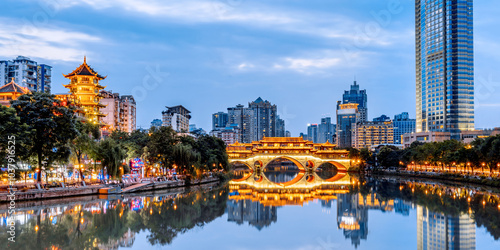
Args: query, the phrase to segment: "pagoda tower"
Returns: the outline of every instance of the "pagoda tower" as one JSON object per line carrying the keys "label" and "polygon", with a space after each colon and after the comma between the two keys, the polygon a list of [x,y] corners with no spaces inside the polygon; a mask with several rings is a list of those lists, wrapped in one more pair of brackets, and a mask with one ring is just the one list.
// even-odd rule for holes
{"label": "pagoda tower", "polygon": [[76,69],[63,77],[70,79],[70,83],[63,86],[69,89],[70,93],[79,101],[79,105],[83,111],[86,119],[90,122],[96,124],[101,124],[101,117],[106,116],[99,110],[107,106],[102,104],[100,102],[102,97],[99,92],[106,87],[100,85],[99,81],[107,78],[100,75],[89,66],[86,62],[86,57],[84,57],[84,62]]}

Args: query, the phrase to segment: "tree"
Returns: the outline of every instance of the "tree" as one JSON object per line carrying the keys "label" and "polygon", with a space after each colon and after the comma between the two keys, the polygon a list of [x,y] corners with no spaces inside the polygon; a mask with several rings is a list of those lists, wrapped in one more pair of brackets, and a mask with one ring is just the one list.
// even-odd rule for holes
{"label": "tree", "polygon": [[177,165],[179,172],[183,172],[187,174],[193,175],[198,168],[199,167],[200,159],[201,158],[199,153],[194,151],[190,145],[187,145],[180,143],[174,146],[172,154],[172,161]]}
{"label": "tree", "polygon": [[377,156],[377,159],[380,164],[380,166],[384,167],[388,167],[399,166],[400,156],[400,155],[402,151],[397,148],[393,146],[385,146],[380,149],[380,150]]}
{"label": "tree", "polygon": [[54,95],[36,92],[35,93],[23,95],[16,100],[12,102],[12,107],[16,110],[17,114],[20,118],[21,122],[28,125],[28,131],[32,131],[27,138],[26,148],[28,156],[32,155],[36,156],[39,174],[37,182],[41,182],[41,175],[42,167],[48,167],[47,162],[49,160],[58,158],[57,154],[68,151],[68,143],[78,135],[76,125],[75,108],[72,106],[62,106],[60,101],[56,99]]}
{"label": "tree", "polygon": [[99,127],[91,123],[79,121],[77,121],[76,126],[78,133],[77,137],[71,141],[70,146],[72,153],[76,156],[79,167],[80,178],[82,181],[83,175],[83,170],[81,162],[82,156],[86,154],[91,154],[96,142],[94,140],[99,139],[100,135]]}
{"label": "tree", "polygon": [[172,166],[172,158],[171,158],[174,146],[178,143],[179,139],[178,140],[177,134],[171,127],[167,126],[160,127],[152,127],[150,130],[149,139],[145,148],[144,149],[144,155],[147,161],[152,164],[158,164],[164,168],[168,168]]}
{"label": "tree", "polygon": [[96,148],[97,158],[101,160],[101,165],[104,174],[104,167],[107,167],[107,172],[110,176],[115,177],[117,176],[119,168],[122,164],[123,161],[126,157],[126,151],[113,139],[108,137],[107,139],[101,140],[98,144]]}
{"label": "tree", "polygon": [[0,165],[7,164],[7,151],[6,149],[10,146],[14,146],[14,150],[15,156],[21,158],[21,156],[26,154],[24,145],[29,134],[31,132],[26,124],[21,122],[21,119],[16,115],[16,109],[0,105]]}

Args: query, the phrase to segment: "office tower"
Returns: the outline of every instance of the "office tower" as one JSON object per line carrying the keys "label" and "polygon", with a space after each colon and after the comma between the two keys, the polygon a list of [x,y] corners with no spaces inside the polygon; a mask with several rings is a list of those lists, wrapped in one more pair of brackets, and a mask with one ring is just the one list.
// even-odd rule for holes
{"label": "office tower", "polygon": [[334,143],[334,136],[336,132],[336,125],[331,123],[331,117],[324,117],[326,118],[322,118],[318,128],[318,143],[326,143],[327,141],[331,143]]}
{"label": "office tower", "polygon": [[345,91],[343,95],[343,104],[355,103],[359,104],[357,109],[358,109],[359,116],[358,120],[359,122],[363,122],[368,120],[368,116],[367,97],[366,90],[360,90],[359,86],[355,80],[354,83],[351,87],[349,91]]}
{"label": "office tower", "polygon": [[313,143],[317,143],[318,139],[318,124],[308,124],[307,131],[307,140],[313,142]]}
{"label": "office tower", "polygon": [[239,129],[240,137],[240,142],[247,143],[252,143],[251,130],[251,119],[253,116],[253,110],[245,107],[240,104],[235,107],[228,108],[228,124],[237,124]]}
{"label": "office tower", "polygon": [[285,137],[291,137],[291,132],[289,131],[285,131]]}
{"label": "office tower", "polygon": [[359,149],[366,148],[371,148],[372,146],[376,146],[384,144],[393,144],[394,140],[394,130],[392,121],[375,122],[370,122],[360,122],[352,124],[352,147]]}
{"label": "office tower", "polygon": [[452,138],[459,139],[460,131],[474,130],[474,69],[473,46],[473,0],[417,0],[415,5],[416,55],[416,132],[426,132],[431,131],[450,132]]}
{"label": "office tower", "polygon": [[276,127],[277,109],[277,105],[272,105],[269,101],[265,101],[259,97],[248,105],[252,111],[251,124],[251,137],[253,141],[258,141],[265,137],[276,137]]}
{"label": "office tower", "polygon": [[357,103],[342,104],[338,100],[337,107],[337,122],[336,135],[337,143],[338,147],[343,148],[347,148],[352,147],[352,132],[351,134],[352,125],[356,123],[359,119],[359,115],[358,108],[359,104]]}
{"label": "office tower", "polygon": [[48,65],[43,64],[39,64],[27,57],[22,56],[18,56],[17,58],[11,61],[9,60],[4,60],[0,61],[0,86],[9,83],[13,77],[16,83],[22,87],[26,87],[32,92],[46,92],[50,93],[51,89],[51,73],[52,67]]}
{"label": "office tower", "polygon": [[191,112],[181,105],[176,105],[178,106],[171,107],[167,107],[166,106],[167,110],[162,112],[162,126],[169,126],[171,127],[177,132],[187,133],[189,130],[189,121],[191,117],[190,112],[191,114]]}
{"label": "office tower", "polygon": [[102,122],[107,126],[107,130],[111,131],[118,130],[130,133],[136,129],[136,104],[133,96],[129,95],[125,95],[120,97],[119,93],[112,93],[112,91],[108,91],[102,90],[100,93],[102,98],[101,103],[106,106],[100,110],[105,115],[102,119]]}
{"label": "office tower", "polygon": [[154,119],[151,123],[151,127],[160,127],[162,126],[162,122],[161,119]]}
{"label": "office tower", "polygon": [[106,77],[99,74],[90,67],[86,62],[86,57],[84,57],[84,62],[72,72],[63,76],[71,81],[69,84],[63,86],[68,89],[70,93],[78,102],[78,106],[83,110],[85,118],[90,122],[96,124],[101,124],[102,118],[106,115],[101,112],[101,109],[107,107],[100,102],[102,98],[100,91],[104,89],[104,86],[100,85],[99,81],[105,79]]}
{"label": "office tower", "polygon": [[476,245],[475,242],[476,230],[474,220],[467,214],[458,215],[454,216],[433,212],[426,208],[421,206],[417,206],[417,250],[432,249],[475,249]]}
{"label": "office tower", "polygon": [[284,137],[285,129],[285,125],[284,120],[279,119],[277,112],[277,106],[270,103],[270,102],[259,97],[254,101],[248,104],[247,108],[240,104],[235,107],[228,107],[228,120],[227,124],[237,124],[239,130],[241,142],[245,143],[249,143],[260,140],[264,137]]}
{"label": "office tower", "polygon": [[227,126],[228,122],[228,113],[220,112],[212,114],[212,129],[214,130],[218,128],[224,128]]}
{"label": "office tower", "polygon": [[394,144],[403,144],[402,140],[402,136],[405,134],[414,133],[415,131],[416,121],[415,119],[411,119],[410,120],[409,115],[406,111],[402,113],[394,116],[393,124],[394,126]]}
{"label": "office tower", "polygon": [[276,130],[275,137],[286,137],[285,122],[284,120],[279,117],[279,115],[278,114],[276,121]]}
{"label": "office tower", "polygon": [[368,233],[368,208],[360,205],[364,203],[358,199],[360,199],[360,195],[346,194],[338,194],[337,203],[337,222],[338,228],[343,230],[344,238],[351,238],[351,244],[357,248],[360,244],[362,239],[366,240]]}

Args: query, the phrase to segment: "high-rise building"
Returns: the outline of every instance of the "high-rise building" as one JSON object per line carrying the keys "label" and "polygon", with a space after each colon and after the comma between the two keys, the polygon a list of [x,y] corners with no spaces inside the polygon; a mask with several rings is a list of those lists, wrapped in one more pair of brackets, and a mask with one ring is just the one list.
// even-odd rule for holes
{"label": "high-rise building", "polygon": [[220,112],[212,114],[212,129],[214,130],[218,128],[224,128],[227,126],[228,122],[228,113]]}
{"label": "high-rise building", "polygon": [[239,104],[235,107],[232,107],[228,108],[228,123],[231,124],[237,124],[239,128],[241,142],[246,143],[250,143],[252,142],[251,131],[251,119],[253,116],[253,110],[248,108],[245,108],[244,105]]}
{"label": "high-rise building", "polygon": [[48,65],[43,64],[39,64],[27,57],[22,56],[18,56],[17,58],[11,61],[9,60],[4,60],[0,61],[0,86],[9,83],[13,77],[14,80],[19,86],[28,88],[32,92],[46,92],[50,93],[51,89],[51,71],[52,67]]}
{"label": "high-rise building", "polygon": [[323,143],[327,142],[334,143],[334,136],[336,132],[336,125],[331,123],[331,117],[324,117],[326,118],[321,118],[321,123],[319,124],[318,131],[318,143]]}
{"label": "high-rise building", "polygon": [[474,67],[473,44],[473,0],[417,0],[415,5],[416,55],[416,132],[426,132],[431,131],[450,132],[453,139],[459,139],[460,131],[474,130]]}
{"label": "high-rise building", "polygon": [[406,111],[402,113],[394,116],[393,124],[394,126],[394,144],[403,144],[402,142],[402,138],[404,134],[413,133],[415,132],[416,121],[415,119],[411,119],[410,120],[409,115]]}
{"label": "high-rise building", "polygon": [[269,101],[265,101],[259,97],[248,105],[253,112],[251,120],[251,137],[253,141],[258,141],[265,137],[276,137],[276,131],[277,109],[277,105],[272,105]]}
{"label": "high-rise building", "polygon": [[102,97],[101,102],[105,107],[101,109],[102,113],[106,116],[102,118],[102,122],[108,126],[108,130],[119,130],[130,133],[136,129],[136,104],[133,96],[129,95],[124,95],[120,97],[119,93],[112,93],[112,91],[108,91],[102,90],[100,93]]}
{"label": "high-rise building", "polygon": [[151,127],[161,127],[162,125],[162,120],[160,119],[154,119],[151,123]]}
{"label": "high-rise building", "polygon": [[359,116],[358,120],[359,122],[363,122],[368,120],[367,94],[365,90],[360,90],[360,88],[356,81],[354,81],[354,83],[351,87],[349,91],[345,91],[343,95],[343,104],[355,103],[359,104],[357,109],[358,109]]}
{"label": "high-rise building", "polygon": [[240,104],[235,107],[228,107],[228,120],[227,124],[238,124],[241,142],[246,143],[250,143],[253,141],[257,141],[265,137],[285,137],[285,127],[284,120],[279,119],[277,112],[277,106],[270,103],[270,102],[259,97],[254,101],[250,103],[247,108]]}
{"label": "high-rise building", "polygon": [[167,110],[162,112],[162,126],[169,126],[173,128],[176,132],[188,132],[189,130],[189,121],[191,117],[190,112],[191,114],[191,112],[181,105],[176,105],[178,106],[171,107],[167,107],[166,106]]}
{"label": "high-rise building", "polygon": [[289,131],[285,131],[285,137],[291,137],[291,132]]}
{"label": "high-rise building", "polygon": [[318,143],[318,124],[308,124],[307,131],[307,140],[312,142],[314,143]]}
{"label": "high-rise building", "polygon": [[279,115],[278,114],[276,121],[276,130],[275,137],[286,137],[285,122],[284,120],[279,117]]}
{"label": "high-rise building", "polygon": [[366,148],[370,149],[373,145],[374,146],[385,144],[393,144],[394,140],[393,135],[393,125],[392,121],[374,122],[360,122],[352,124],[352,147],[359,149]]}
{"label": "high-rise building", "polygon": [[337,143],[338,147],[343,148],[347,148],[352,147],[352,134],[351,130],[353,125],[359,120],[358,103],[341,104],[338,100],[337,107],[337,120],[336,135]]}
{"label": "high-rise building", "polygon": [[468,214],[457,215],[455,216],[438,213],[430,211],[429,209],[421,206],[417,206],[417,250],[432,249],[476,249],[476,245],[475,241],[476,235],[476,229],[474,221]]}
{"label": "high-rise building", "polygon": [[63,76],[70,80],[70,83],[63,86],[69,89],[70,94],[77,100],[84,113],[85,118],[90,122],[97,124],[101,124],[102,117],[106,116],[100,110],[106,106],[100,102],[102,98],[100,91],[104,89],[104,86],[100,85],[99,81],[104,79],[107,77],[102,76],[92,69],[86,62],[86,57],[84,57],[84,62],[72,72]]}
{"label": "high-rise building", "polygon": [[214,130],[212,130],[209,134],[212,136],[222,139],[225,143],[227,145],[233,144],[237,142],[241,142],[241,135],[240,130],[237,124],[232,124],[224,128],[218,128]]}

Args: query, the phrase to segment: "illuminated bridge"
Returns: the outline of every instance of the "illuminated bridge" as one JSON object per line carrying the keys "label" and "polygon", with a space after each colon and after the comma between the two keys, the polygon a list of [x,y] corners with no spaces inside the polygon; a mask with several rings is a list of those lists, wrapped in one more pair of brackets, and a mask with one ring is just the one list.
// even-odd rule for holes
{"label": "illuminated bridge", "polygon": [[314,171],[324,163],[329,163],[336,167],[339,172],[346,172],[351,166],[351,162],[348,156],[349,152],[346,150],[339,150],[335,149],[336,145],[330,143],[318,144],[304,140],[300,137],[268,137],[258,141],[248,144],[236,143],[227,146],[227,151],[230,163],[240,163],[245,165],[254,171],[264,170],[271,161],[281,158],[291,161],[298,167],[301,172]]}

